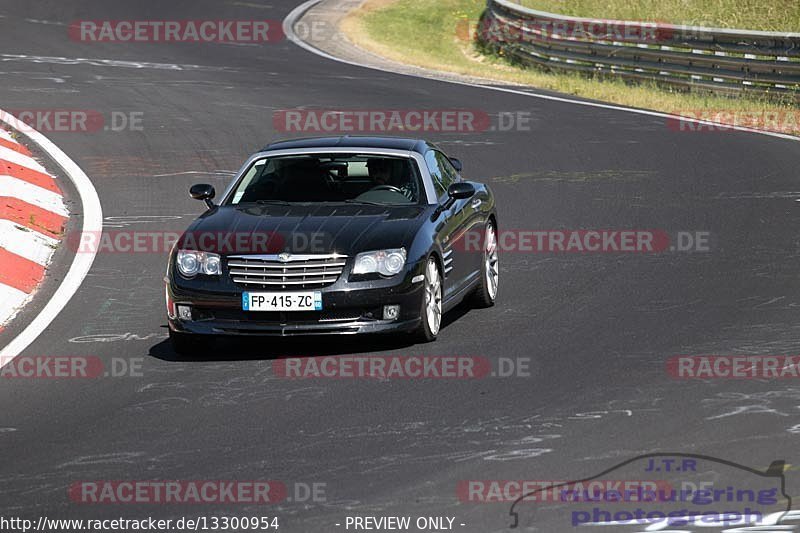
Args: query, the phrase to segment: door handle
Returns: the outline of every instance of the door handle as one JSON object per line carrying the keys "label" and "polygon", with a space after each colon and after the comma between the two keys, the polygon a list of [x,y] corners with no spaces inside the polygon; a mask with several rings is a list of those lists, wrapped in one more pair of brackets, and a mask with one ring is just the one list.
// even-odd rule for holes
{"label": "door handle", "polygon": [[483,200],[475,198],[477,199],[473,199],[471,204],[472,208],[476,209],[481,206]]}

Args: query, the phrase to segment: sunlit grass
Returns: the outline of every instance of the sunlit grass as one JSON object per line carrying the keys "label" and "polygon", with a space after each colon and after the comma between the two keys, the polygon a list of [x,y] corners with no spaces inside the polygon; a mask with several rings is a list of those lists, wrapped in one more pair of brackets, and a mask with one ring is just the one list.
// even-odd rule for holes
{"label": "sunlit grass", "polygon": [[[788,112],[797,113],[799,108],[789,103],[780,103],[753,96],[745,98],[728,98],[696,93],[685,93],[662,88],[653,84],[631,85],[619,80],[598,80],[570,74],[553,74],[534,69],[523,69],[510,63],[501,56],[479,54],[473,42],[467,38],[466,25],[475,22],[485,8],[485,0],[368,0],[364,7],[352,13],[343,23],[343,29],[351,40],[360,46],[391,59],[413,65],[506,82],[522,84],[575,96],[635,107],[680,114],[686,111],[699,112],[715,112],[719,110],[730,112],[778,113],[783,116]],[[784,133],[800,133],[800,121],[792,121]]]}
{"label": "sunlit grass", "polygon": [[800,1],[795,0],[601,0],[516,0],[521,4],[537,9],[566,15],[627,20],[642,20],[667,22],[685,25],[698,25],[716,27],[791,32],[800,32]]}

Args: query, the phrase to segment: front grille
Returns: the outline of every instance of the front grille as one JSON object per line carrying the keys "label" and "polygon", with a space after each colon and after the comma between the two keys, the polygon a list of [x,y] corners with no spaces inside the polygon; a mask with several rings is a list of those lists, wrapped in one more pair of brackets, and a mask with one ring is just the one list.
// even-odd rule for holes
{"label": "front grille", "polygon": [[335,254],[327,255],[282,255],[273,255],[232,256],[228,258],[228,267],[232,281],[247,288],[258,288],[283,289],[287,290],[321,288],[335,283],[341,274],[346,263],[347,256]]}
{"label": "front grille", "polygon": [[376,320],[381,317],[381,308],[334,310],[328,310],[309,312],[258,312],[244,311],[237,309],[203,308],[195,307],[193,311],[195,320],[210,320],[233,321],[245,323],[266,324],[309,324],[333,322],[350,322]]}

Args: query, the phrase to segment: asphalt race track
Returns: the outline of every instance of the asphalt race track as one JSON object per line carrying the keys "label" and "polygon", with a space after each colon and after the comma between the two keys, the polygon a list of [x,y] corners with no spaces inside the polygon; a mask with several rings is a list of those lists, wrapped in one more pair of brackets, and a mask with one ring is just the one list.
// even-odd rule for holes
{"label": "asphalt race track", "polygon": [[[677,355],[731,354],[786,355],[800,352],[799,308],[800,143],[756,134],[675,131],[661,118],[545,100],[381,72],[329,61],[285,41],[262,45],[78,42],[68,38],[66,25],[77,19],[282,19],[300,2],[296,0],[209,1],[42,0],[28,3],[0,0],[0,107],[4,109],[79,109],[141,114],[141,130],[45,133],[87,172],[99,194],[108,231],[182,231],[203,208],[188,196],[189,185],[204,181],[222,190],[247,156],[269,142],[289,135],[273,128],[273,111],[306,107],[344,109],[479,109],[493,116],[501,112],[530,113],[530,130],[426,134],[465,164],[465,176],[489,183],[498,199],[501,230],[566,229],[659,229],[668,232],[709,232],[709,251],[644,254],[534,254],[513,250],[502,254],[499,305],[486,311],[460,308],[449,315],[438,341],[422,346],[368,339],[223,341],[212,355],[181,359],[168,346],[164,302],[165,253],[99,253],[82,287],[48,329],[24,353],[28,355],[88,355],[142,365],[136,376],[62,380],[0,379],[0,515],[34,518],[179,518],[183,516],[277,516],[283,532],[339,531],[348,515],[454,516],[461,532],[501,531],[509,527],[509,505],[461,503],[455,491],[460,480],[581,479],[631,457],[658,451],[706,454],[764,470],[773,461],[800,462],[800,389],[794,380],[675,380],[666,371],[666,360]],[[466,380],[284,379],[272,372],[276,357],[348,354],[465,355],[529,362],[529,375]],[[292,499],[265,508],[247,504],[80,504],[69,498],[68,487],[83,480],[283,480]],[[523,510],[521,523],[538,531],[569,531],[567,522],[537,523]],[[299,502],[293,487],[316,484],[324,488],[324,497]],[[797,492],[800,481],[790,469],[786,492]]]}

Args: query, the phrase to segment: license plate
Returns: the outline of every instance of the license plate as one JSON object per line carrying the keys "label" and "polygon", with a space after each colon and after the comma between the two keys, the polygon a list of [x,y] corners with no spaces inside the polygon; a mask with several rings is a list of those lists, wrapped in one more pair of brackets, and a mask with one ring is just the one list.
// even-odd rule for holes
{"label": "license plate", "polygon": [[252,292],[244,292],[242,295],[242,307],[244,311],[322,311],[322,293],[315,290],[315,292],[270,293]]}

